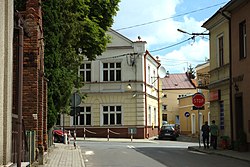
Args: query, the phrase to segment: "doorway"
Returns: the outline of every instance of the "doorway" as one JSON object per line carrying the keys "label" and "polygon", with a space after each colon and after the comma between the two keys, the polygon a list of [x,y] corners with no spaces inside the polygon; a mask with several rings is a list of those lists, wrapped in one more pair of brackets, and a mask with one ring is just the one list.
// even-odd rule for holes
{"label": "doorway", "polygon": [[236,132],[236,138],[239,138],[239,133],[238,133],[239,131],[237,130],[244,130],[244,125],[243,127],[244,123],[243,125],[244,122],[243,117],[243,98],[242,93],[240,94],[236,94],[235,97],[235,122],[237,134]]}

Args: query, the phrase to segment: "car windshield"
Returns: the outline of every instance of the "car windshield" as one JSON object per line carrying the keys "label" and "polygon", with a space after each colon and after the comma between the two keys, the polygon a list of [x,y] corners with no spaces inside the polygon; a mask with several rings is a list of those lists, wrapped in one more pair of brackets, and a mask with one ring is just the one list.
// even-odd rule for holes
{"label": "car windshield", "polygon": [[167,125],[161,127],[163,128],[160,129],[165,130],[174,130],[174,127],[170,125],[165,126]]}

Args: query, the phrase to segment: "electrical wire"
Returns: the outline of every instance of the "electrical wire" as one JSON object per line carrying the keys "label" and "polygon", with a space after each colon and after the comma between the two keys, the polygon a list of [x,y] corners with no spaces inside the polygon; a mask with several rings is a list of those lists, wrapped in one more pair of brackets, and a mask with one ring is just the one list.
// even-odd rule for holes
{"label": "electrical wire", "polygon": [[188,41],[191,39],[194,40],[195,36],[193,36],[185,40],[172,45],[171,45],[157,49],[149,51],[150,52],[155,52],[159,51],[173,47]]}
{"label": "electrical wire", "polygon": [[208,9],[221,5],[227,3],[225,2],[217,4],[214,5],[199,9],[184,13],[170,17],[161,19],[148,22],[135,25],[122,28],[115,29],[115,31],[119,31],[133,28],[143,26],[150,24],[151,24],[163,21],[174,18],[182,16],[189,14],[194,13]]}

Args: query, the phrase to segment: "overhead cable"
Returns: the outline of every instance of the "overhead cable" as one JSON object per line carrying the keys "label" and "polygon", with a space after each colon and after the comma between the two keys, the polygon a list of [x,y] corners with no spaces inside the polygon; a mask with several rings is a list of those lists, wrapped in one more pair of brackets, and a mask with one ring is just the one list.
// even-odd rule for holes
{"label": "overhead cable", "polygon": [[198,12],[204,10],[215,7],[226,3],[224,2],[222,3],[221,3],[214,5],[199,9],[184,13],[170,17],[161,19],[148,22],[135,25],[122,28],[115,29],[115,31],[119,31],[127,29],[129,29],[142,26],[155,23],[158,22],[163,21],[174,18],[182,16],[189,14]]}

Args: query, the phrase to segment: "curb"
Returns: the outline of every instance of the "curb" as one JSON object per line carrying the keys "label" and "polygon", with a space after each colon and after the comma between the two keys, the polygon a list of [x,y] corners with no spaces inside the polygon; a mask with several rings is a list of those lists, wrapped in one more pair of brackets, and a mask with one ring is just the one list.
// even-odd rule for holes
{"label": "curb", "polygon": [[77,147],[81,161],[81,166],[84,167],[85,167],[84,159],[82,155],[82,153],[80,147],[81,146],[77,146]]}
{"label": "curb", "polygon": [[209,154],[213,154],[227,157],[236,159],[248,162],[250,163],[250,159],[245,159],[239,156],[235,156],[227,154],[222,153],[224,152],[215,151],[211,151],[213,150],[208,151],[197,148],[195,148],[191,146],[190,147],[189,145],[188,150],[200,152]]}

